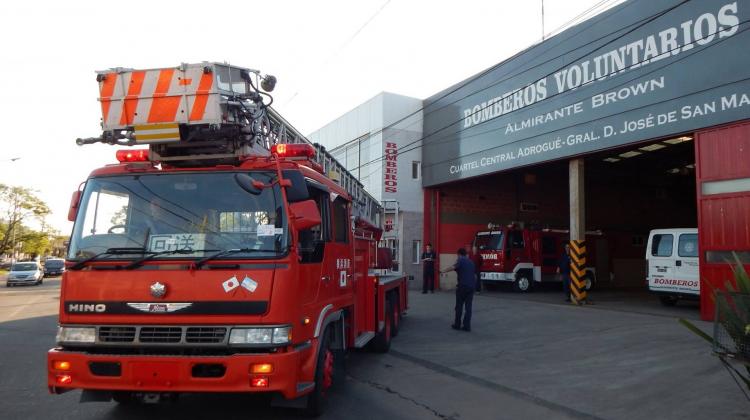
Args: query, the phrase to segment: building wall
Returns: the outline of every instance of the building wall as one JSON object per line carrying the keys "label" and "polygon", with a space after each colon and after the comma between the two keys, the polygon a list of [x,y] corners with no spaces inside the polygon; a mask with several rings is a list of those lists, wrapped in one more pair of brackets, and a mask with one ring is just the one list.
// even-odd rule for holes
{"label": "building wall", "polygon": [[395,258],[398,262],[398,271],[421,280],[421,267],[412,263],[413,254],[412,249],[414,241],[422,241],[422,199],[421,172],[422,100],[384,92],[367,101],[308,136],[310,140],[321,144],[355,176],[362,182],[368,192],[383,204],[397,203],[399,215],[394,219],[386,214],[386,219],[392,222],[396,230],[384,232],[383,241],[399,241]]}

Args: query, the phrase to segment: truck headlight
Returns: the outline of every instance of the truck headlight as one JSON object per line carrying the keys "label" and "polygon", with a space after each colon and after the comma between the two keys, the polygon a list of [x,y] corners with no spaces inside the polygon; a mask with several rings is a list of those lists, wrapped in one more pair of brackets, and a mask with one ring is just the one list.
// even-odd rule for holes
{"label": "truck headlight", "polygon": [[71,343],[94,343],[96,340],[96,329],[93,327],[65,327],[59,326],[56,340],[58,344]]}
{"label": "truck headlight", "polygon": [[287,344],[291,342],[291,326],[284,326],[282,327],[270,327],[248,328],[234,328],[231,332],[229,342],[231,344],[263,344],[267,345],[278,344]]}

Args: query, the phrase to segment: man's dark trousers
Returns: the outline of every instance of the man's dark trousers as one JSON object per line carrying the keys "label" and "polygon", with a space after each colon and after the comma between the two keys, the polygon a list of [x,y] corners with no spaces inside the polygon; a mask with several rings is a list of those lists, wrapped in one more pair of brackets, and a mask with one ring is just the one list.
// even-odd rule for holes
{"label": "man's dark trousers", "polygon": [[426,293],[429,289],[430,293],[434,291],[434,269],[429,269],[425,268],[424,270],[423,277],[423,293]]}
{"label": "man's dark trousers", "polygon": [[[456,294],[455,317],[454,326],[458,328],[462,327],[467,330],[471,330],[472,302],[473,302],[474,288],[459,285],[456,290]],[[465,307],[465,312],[463,315],[463,326],[461,322],[462,312],[464,312]]]}

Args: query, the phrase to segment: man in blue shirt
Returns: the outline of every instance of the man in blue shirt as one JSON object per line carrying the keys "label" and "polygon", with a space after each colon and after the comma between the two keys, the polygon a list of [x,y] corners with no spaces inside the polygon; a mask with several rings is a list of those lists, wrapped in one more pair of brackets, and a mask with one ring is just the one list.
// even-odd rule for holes
{"label": "man in blue shirt", "polygon": [[557,273],[562,275],[563,287],[566,302],[571,302],[570,295],[571,295],[570,286],[571,281],[570,276],[571,267],[570,252],[570,247],[567,243],[564,246],[564,251],[558,263]]}
{"label": "man in blue shirt", "polygon": [[[473,295],[476,287],[476,269],[474,264],[467,256],[467,251],[463,248],[459,248],[457,252],[458,257],[455,264],[440,272],[445,273],[449,271],[456,271],[458,280],[456,291],[455,320],[451,327],[454,329],[460,329],[467,331],[471,331],[471,322]],[[462,315],[463,313],[463,327],[461,321]]]}

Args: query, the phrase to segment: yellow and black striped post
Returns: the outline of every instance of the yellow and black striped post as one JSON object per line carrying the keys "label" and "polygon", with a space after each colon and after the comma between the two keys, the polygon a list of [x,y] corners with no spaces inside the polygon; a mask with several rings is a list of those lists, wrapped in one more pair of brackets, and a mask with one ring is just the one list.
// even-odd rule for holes
{"label": "yellow and black striped post", "polygon": [[586,246],[584,240],[570,240],[570,262],[571,266],[570,275],[571,284],[570,285],[571,301],[580,305],[586,303],[587,299],[587,293],[585,288],[586,266]]}

